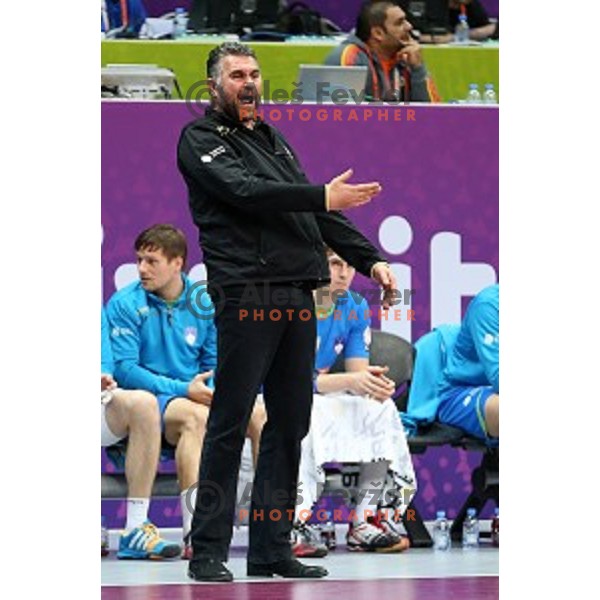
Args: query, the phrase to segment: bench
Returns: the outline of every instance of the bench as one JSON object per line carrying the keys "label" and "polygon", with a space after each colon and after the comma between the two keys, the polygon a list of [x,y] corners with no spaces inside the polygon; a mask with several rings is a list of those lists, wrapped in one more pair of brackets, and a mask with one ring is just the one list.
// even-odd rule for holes
{"label": "bench", "polygon": [[[423,454],[430,448],[448,445],[455,448],[481,452],[482,458],[479,466],[474,469],[471,476],[472,490],[463,503],[451,527],[452,540],[459,541],[462,535],[462,525],[468,508],[473,506],[479,514],[489,500],[499,504],[499,451],[488,447],[480,441],[465,434],[462,430],[440,423],[434,422],[416,436],[408,438],[410,453],[418,455]],[[373,330],[370,351],[370,363],[389,366],[388,377],[393,380],[400,393],[394,400],[400,412],[406,409],[414,359],[414,347],[403,338],[390,333]],[[413,501],[403,518],[403,524],[413,547],[432,547],[433,541]],[[102,473],[101,478],[101,499],[127,498],[127,484],[123,473]],[[154,481],[152,497],[167,497],[180,495],[175,473],[159,473]],[[358,471],[358,465],[345,465],[342,470],[337,466],[325,466],[326,485],[323,493],[340,488],[341,474],[353,474]],[[245,444],[238,490],[252,478],[252,463],[248,439]],[[331,373],[343,371],[343,356],[332,366]],[[346,488],[349,494],[353,493],[353,485],[345,483],[341,487]]]}

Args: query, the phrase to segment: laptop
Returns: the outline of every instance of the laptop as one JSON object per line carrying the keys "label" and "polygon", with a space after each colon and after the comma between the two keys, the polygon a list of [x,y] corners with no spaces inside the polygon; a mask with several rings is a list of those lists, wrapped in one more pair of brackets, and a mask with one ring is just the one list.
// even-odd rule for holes
{"label": "laptop", "polygon": [[301,85],[298,90],[304,101],[321,102],[332,102],[331,94],[336,90],[341,89],[347,92],[346,98],[348,104],[354,103],[354,97],[364,101],[364,91],[366,83],[368,66],[341,66],[306,64],[300,64],[297,81]]}
{"label": "laptop", "polygon": [[111,97],[140,99],[168,99],[172,97],[173,90],[176,84],[175,79],[175,74],[169,69],[150,64],[109,64],[101,69],[101,85],[102,97]]}

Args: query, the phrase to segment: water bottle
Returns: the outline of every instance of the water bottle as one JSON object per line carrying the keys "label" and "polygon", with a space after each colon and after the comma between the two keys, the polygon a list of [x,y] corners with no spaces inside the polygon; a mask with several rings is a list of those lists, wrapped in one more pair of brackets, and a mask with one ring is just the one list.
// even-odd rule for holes
{"label": "water bottle", "polygon": [[321,538],[321,542],[326,545],[329,550],[335,550],[336,546],[335,524],[331,519],[331,513],[327,512],[328,517],[326,522],[322,524],[320,534]]}
{"label": "water bottle", "polygon": [[104,516],[101,516],[101,556],[107,556],[109,553],[109,542],[108,529],[107,529]]}
{"label": "water bottle", "polygon": [[497,100],[496,95],[493,84],[487,83],[485,85],[485,89],[484,93],[483,100],[485,104],[497,104]]}
{"label": "water bottle", "polygon": [[495,508],[494,515],[491,526],[491,542],[494,547],[499,547],[499,508]]}
{"label": "water bottle", "polygon": [[449,525],[445,511],[437,511],[437,517],[434,526],[433,534],[434,544],[434,549],[440,551],[446,551],[450,550],[451,544]]}
{"label": "water bottle", "polygon": [[481,104],[481,95],[479,91],[478,85],[475,83],[471,83],[469,86],[468,96],[467,94],[466,102],[470,104]]}
{"label": "water bottle", "polygon": [[469,508],[463,524],[462,539],[462,547],[465,549],[477,548],[479,544],[479,522],[476,515],[476,510],[473,508]]}
{"label": "water bottle", "polygon": [[466,15],[462,14],[458,18],[458,23],[455,28],[455,42],[461,44],[465,44],[469,42],[469,26]]}
{"label": "water bottle", "polygon": [[173,37],[176,39],[184,37],[186,35],[187,29],[188,18],[185,8],[179,7],[175,9],[174,25],[173,32]]}

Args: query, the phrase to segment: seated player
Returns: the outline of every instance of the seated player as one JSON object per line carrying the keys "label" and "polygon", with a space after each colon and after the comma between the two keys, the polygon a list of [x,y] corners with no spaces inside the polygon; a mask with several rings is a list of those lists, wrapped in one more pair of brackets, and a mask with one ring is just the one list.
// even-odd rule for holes
{"label": "seated player", "polygon": [[[360,462],[358,493],[347,537],[349,550],[376,551],[402,551],[409,547],[408,539],[399,535],[397,522],[416,489],[416,480],[402,424],[392,397],[395,390],[394,383],[385,375],[389,367],[369,364],[370,326],[369,308],[365,300],[354,292],[348,293],[355,270],[333,252],[328,251],[331,279],[331,285],[315,292],[317,308],[317,347],[314,386],[315,392],[309,433],[303,441],[299,477],[301,502],[297,505],[292,546],[296,556],[324,556],[326,551],[307,522],[317,498],[318,483],[324,483],[323,464],[330,462]],[[345,372],[333,374],[328,372],[342,352],[345,360]],[[376,491],[382,492],[380,502],[374,504],[372,499]],[[385,504],[389,510],[378,513]]]}
{"label": "seated player", "polygon": [[409,435],[417,434],[420,427],[425,426],[435,420],[458,428],[492,446],[497,446],[499,442],[499,284],[482,289],[471,301],[460,325],[441,325],[423,336],[415,343],[416,355],[410,394],[406,413],[402,413],[402,420]]}
{"label": "seated player", "polygon": [[470,434],[487,442],[491,445],[496,445],[499,437],[499,284],[482,289],[470,302],[455,341],[447,356],[446,364],[439,387],[439,396],[438,421],[458,427]]}
{"label": "seated player", "polygon": [[148,512],[153,482],[156,474],[160,447],[160,418],[156,398],[146,391],[136,390],[127,391],[118,388],[113,376],[114,365],[109,335],[109,329],[104,310],[102,308],[101,334],[101,447],[111,446],[128,436],[128,441],[125,464],[125,474],[128,486],[128,492],[125,529],[120,538],[117,557],[121,559],[156,559],[171,558],[180,555],[181,547],[177,544],[161,539],[156,527],[148,520]]}
{"label": "seated player", "polygon": [[[187,244],[184,234],[173,226],[164,224],[145,229],[134,242],[140,279],[116,292],[107,305],[117,378],[124,388],[142,388],[156,395],[162,421],[163,435],[167,446],[173,449],[181,493],[184,545],[183,558],[190,559],[192,551],[189,538],[195,501],[200,458],[213,391],[213,372],[216,366],[216,332],[211,301],[205,287],[195,286],[183,272],[187,256]],[[247,434],[251,438],[255,456],[264,417],[261,407],[253,411]]]}

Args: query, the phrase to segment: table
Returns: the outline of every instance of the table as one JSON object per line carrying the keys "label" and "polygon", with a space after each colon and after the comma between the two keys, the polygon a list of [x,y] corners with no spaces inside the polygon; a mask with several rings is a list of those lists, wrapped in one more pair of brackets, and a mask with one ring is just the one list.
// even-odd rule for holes
{"label": "table", "polygon": [[[101,50],[101,66],[113,63],[154,64],[174,70],[184,98],[190,90],[197,88],[194,84],[205,79],[205,64],[210,49],[225,40],[224,36],[191,36],[178,40],[103,40]],[[423,45],[423,55],[428,68],[433,76],[442,100],[446,102],[465,98],[470,83],[479,83],[482,89],[485,83],[493,83],[499,97],[499,47],[497,43],[487,43],[479,46]],[[270,90],[281,88],[290,92],[298,73],[298,65],[302,63],[321,64],[328,53],[337,42],[319,37],[300,36],[284,43],[272,42],[249,42],[258,55],[264,75],[270,80]]]}

